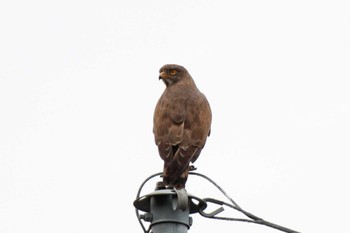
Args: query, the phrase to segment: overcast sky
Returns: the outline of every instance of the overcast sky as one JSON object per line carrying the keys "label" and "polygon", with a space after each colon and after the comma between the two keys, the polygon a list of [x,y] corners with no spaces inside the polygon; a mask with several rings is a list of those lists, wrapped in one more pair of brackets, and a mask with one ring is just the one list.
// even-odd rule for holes
{"label": "overcast sky", "polygon": [[[135,217],[133,203],[138,187],[146,177],[162,170],[162,163],[153,140],[152,121],[154,106],[166,86],[158,79],[158,68],[167,63],[176,63],[186,67],[210,102],[213,114],[212,133],[196,164],[199,172],[207,175],[219,183],[240,206],[262,218],[302,232],[349,232],[348,213],[349,207],[350,101],[350,4],[346,1],[210,1],[206,0],[154,1],[1,1],[0,8],[0,233],[51,233],[142,232]],[[279,232],[260,225],[204,219],[197,214],[190,232]],[[223,199],[210,184],[191,176],[186,187],[189,192],[201,198],[210,197]],[[153,179],[142,194],[150,193],[159,179]]]}

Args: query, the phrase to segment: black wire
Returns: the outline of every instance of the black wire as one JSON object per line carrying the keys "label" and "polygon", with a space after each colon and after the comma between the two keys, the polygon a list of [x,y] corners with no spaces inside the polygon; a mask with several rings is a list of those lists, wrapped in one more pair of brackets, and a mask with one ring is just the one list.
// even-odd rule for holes
{"label": "black wire", "polygon": [[219,185],[210,178],[202,174],[195,172],[189,172],[189,174],[199,176],[204,178],[211,182],[214,186],[220,190],[234,205],[235,206],[240,209],[241,209],[239,205],[222,189]]}
{"label": "black wire", "polygon": [[209,198],[206,199],[202,199],[205,201],[213,202],[214,203],[219,203],[219,201],[221,205],[225,205],[229,207],[239,211],[246,215],[248,217],[252,219],[253,220],[248,219],[236,218],[222,217],[203,215],[201,211],[199,212],[203,217],[221,220],[235,221],[239,221],[253,223],[259,224],[271,227],[288,233],[300,233],[298,232],[285,227],[269,222],[258,217],[248,212],[241,209],[239,209],[235,206],[225,202],[220,201],[215,199]]}
{"label": "black wire", "polygon": [[282,231],[289,233],[300,233],[298,232],[293,230],[267,221],[260,218],[244,210],[226,193],[218,184],[208,177],[202,174],[194,172],[190,172],[189,174],[196,175],[204,178],[211,182],[214,186],[218,188],[231,202],[233,205],[230,204],[216,199],[210,198],[205,199],[207,200],[214,203],[220,203],[241,212],[245,215],[252,220],[246,219],[236,218],[218,217],[214,216],[210,217],[206,215],[201,214],[201,211],[199,212],[203,217],[216,219],[223,220],[236,221],[240,221],[254,223],[263,225],[271,227],[276,229]]}

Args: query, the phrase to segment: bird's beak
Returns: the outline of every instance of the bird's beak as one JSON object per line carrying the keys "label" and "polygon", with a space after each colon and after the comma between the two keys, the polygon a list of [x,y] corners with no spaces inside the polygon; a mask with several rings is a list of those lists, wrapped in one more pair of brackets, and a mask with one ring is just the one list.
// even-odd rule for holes
{"label": "bird's beak", "polygon": [[162,71],[159,76],[159,80],[162,79],[166,78],[166,72],[164,71]]}

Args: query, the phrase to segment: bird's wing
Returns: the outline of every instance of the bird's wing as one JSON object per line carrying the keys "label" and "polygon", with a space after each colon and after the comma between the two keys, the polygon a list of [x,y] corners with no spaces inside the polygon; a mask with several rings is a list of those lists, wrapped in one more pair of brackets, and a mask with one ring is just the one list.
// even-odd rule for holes
{"label": "bird's wing", "polygon": [[165,176],[169,176],[169,183],[174,184],[180,185],[184,185],[187,179],[189,167],[190,162],[195,162],[199,156],[208,136],[210,132],[211,118],[211,112],[209,104],[205,96],[198,91],[198,95],[194,96],[197,98],[189,98],[186,104],[186,118],[184,124],[184,130],[182,139],[178,146],[177,152],[171,152],[173,153],[171,162],[167,162],[165,165],[164,174]]}
{"label": "bird's wing", "polygon": [[206,140],[210,133],[211,123],[211,110],[208,102],[205,96],[201,92],[197,91],[196,95],[188,100],[186,104],[186,118],[184,128],[183,140],[180,144],[180,148],[181,147],[187,148],[185,147],[195,146],[199,148],[203,148],[206,142]]}
{"label": "bird's wing", "polygon": [[168,157],[172,157],[172,146],[179,144],[183,139],[185,116],[186,116],[185,107],[185,99],[183,98],[172,99],[171,96],[166,95],[162,95],[156,106],[154,114],[154,125],[153,129],[155,140],[156,145],[158,145],[159,153],[163,160],[167,160]]}

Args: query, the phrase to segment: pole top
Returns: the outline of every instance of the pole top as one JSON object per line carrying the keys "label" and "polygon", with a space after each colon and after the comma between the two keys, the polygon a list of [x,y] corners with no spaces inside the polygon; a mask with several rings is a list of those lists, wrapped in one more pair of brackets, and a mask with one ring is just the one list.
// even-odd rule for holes
{"label": "pole top", "polygon": [[[160,189],[162,190],[157,190],[146,195],[140,197],[134,201],[134,207],[139,210],[150,213],[151,209],[151,205],[150,203],[151,197],[158,196],[166,196],[171,195],[176,197],[177,201],[178,202],[173,205],[174,210],[178,209],[182,209],[184,205],[185,206],[189,205],[189,208],[190,214],[196,213],[200,211],[200,210],[204,210],[207,206],[206,202],[199,198],[186,192],[186,190],[182,189],[183,190],[165,189]],[[187,193],[188,198],[185,199],[186,195]]]}

